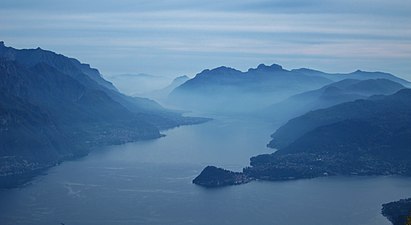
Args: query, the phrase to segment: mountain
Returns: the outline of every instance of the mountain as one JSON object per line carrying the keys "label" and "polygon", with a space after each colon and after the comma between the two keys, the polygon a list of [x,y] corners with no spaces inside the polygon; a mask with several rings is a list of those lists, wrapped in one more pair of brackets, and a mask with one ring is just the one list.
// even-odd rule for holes
{"label": "mountain", "polygon": [[153,91],[158,89],[168,84],[169,80],[167,77],[160,76],[142,73],[137,74],[123,74],[115,75],[107,77],[119,90],[121,92],[127,95],[134,96],[139,95],[144,95],[144,93]]}
{"label": "mountain", "polygon": [[182,76],[176,77],[171,83],[164,87],[163,88],[148,92],[142,94],[142,95],[159,101],[162,102],[166,101],[169,94],[176,88],[184,83],[190,79],[188,76],[184,75]]}
{"label": "mountain", "polygon": [[[337,104],[348,100],[352,100],[358,97],[363,98],[375,94],[391,94],[390,90],[384,90],[384,84],[388,88],[395,89],[389,81],[408,87],[411,84],[405,80],[388,73],[378,72],[367,72],[358,70],[352,73],[346,74],[330,74],[319,71],[307,69],[299,69],[287,70],[276,64],[269,66],[262,64],[255,68],[250,68],[248,71],[244,72],[228,67],[220,67],[210,70],[205,70],[172,91],[169,97],[169,101],[174,104],[184,108],[215,112],[227,112],[231,113],[242,112],[255,112],[263,110],[277,103],[284,102],[291,96],[318,89],[328,85],[328,90],[323,89],[313,93],[306,93],[314,95],[320,92],[327,92],[322,97],[330,96],[329,103],[320,104],[317,106],[308,106],[307,109],[330,106],[330,103]],[[342,82],[345,80],[372,80],[377,80],[373,82],[359,83],[356,88],[354,83],[352,87],[344,87],[344,82],[349,86],[349,81]],[[290,102],[297,100],[302,98],[294,97]],[[344,90],[341,91],[333,87],[337,87]],[[341,99],[333,99],[333,97],[341,97]],[[295,115],[305,112],[305,109]],[[368,89],[362,92],[361,88]],[[273,106],[274,111],[277,106]]]}
{"label": "mountain", "polygon": [[[354,120],[358,120],[374,122],[380,122],[398,117],[402,120],[396,121],[392,120],[386,121],[395,124],[405,120],[403,119],[408,119],[408,110],[410,110],[411,104],[410,99],[407,99],[410,89],[404,89],[394,94],[387,96],[379,96],[371,97],[366,100],[357,100],[357,101],[340,104],[329,108],[313,111],[291,120],[277,130],[272,136],[273,140],[268,146],[273,147],[283,148],[287,146],[303,135],[319,127],[333,124],[338,122]],[[406,122],[402,125],[408,125]]]}
{"label": "mountain", "polygon": [[335,81],[340,81],[346,79],[366,80],[369,79],[387,79],[401,84],[405,86],[410,87],[410,82],[393,75],[393,74],[381,72],[370,72],[359,70],[353,71],[355,72],[345,74],[343,73],[327,73],[316,70],[304,68],[299,68],[301,69],[297,69],[291,70],[291,71],[300,73],[312,76],[317,76],[326,78]]}
{"label": "mountain", "polygon": [[[235,174],[236,178],[242,176],[242,180],[285,180],[337,175],[396,175],[411,176],[411,113],[411,89],[403,89],[393,94],[386,96],[375,96],[367,99],[344,103],[327,108],[313,111],[291,120],[281,127],[272,135],[273,139],[268,147],[278,148],[277,152],[252,157],[250,161],[250,167],[244,168],[242,174]],[[196,180],[201,181],[200,185],[212,183],[206,181],[211,179],[213,184],[226,185],[234,184],[228,182],[224,183],[215,177],[210,177],[210,173],[201,174]],[[235,177],[229,178],[231,173],[224,172],[224,181],[233,181]]]}
{"label": "mountain", "polygon": [[252,68],[245,72],[226,67],[220,67],[210,70],[205,70],[172,91],[169,97],[169,101],[184,108],[195,109],[207,111],[228,112],[246,112],[253,111],[267,106],[273,102],[281,100],[298,93],[318,88],[333,82],[329,79],[317,76],[312,76],[286,70],[279,65],[275,64],[268,66],[261,64],[256,68]]}
{"label": "mountain", "polygon": [[257,176],[267,176],[274,180],[282,170],[287,170],[290,174],[294,173],[293,177],[313,177],[323,175],[334,175],[339,174],[348,175],[352,174],[371,175],[393,174],[402,175],[411,175],[411,152],[409,148],[411,141],[410,137],[411,133],[411,89],[403,89],[392,95],[375,97],[341,104],[325,109],[317,110],[291,120],[279,129],[272,135],[273,139],[268,146],[280,149],[271,155],[263,155],[252,158],[250,172]]}
{"label": "mountain", "polygon": [[203,119],[183,117],[179,114],[165,109],[152,100],[129,97],[121,94],[94,69],[73,59],[42,49],[29,49],[19,50],[1,45],[0,52],[0,187],[6,187],[13,186],[24,181],[39,171],[54,165],[64,160],[86,155],[91,149],[100,146],[161,137],[160,130],[186,124],[191,124],[204,121]]}
{"label": "mountain", "polygon": [[403,85],[387,79],[376,79],[364,80],[346,79],[344,80],[338,81],[316,90],[310,91],[295,95],[279,103],[271,105],[271,106],[262,111],[263,116],[278,121],[286,121],[294,117],[299,116],[307,112],[322,108],[326,108],[334,105],[359,99],[364,99],[374,95],[389,95],[394,93],[405,87]]}
{"label": "mountain", "polygon": [[69,58],[63,55],[54,53],[54,52],[41,49],[42,48],[32,49],[28,49],[18,50],[10,47],[6,47],[2,40],[0,43],[0,57],[6,58],[18,62],[27,67],[31,67],[37,64],[42,62],[59,69],[62,72],[70,75],[79,79],[90,79],[100,85],[104,87],[113,90],[117,89],[109,82],[103,79],[97,69],[91,68],[89,64],[84,64],[73,58]]}

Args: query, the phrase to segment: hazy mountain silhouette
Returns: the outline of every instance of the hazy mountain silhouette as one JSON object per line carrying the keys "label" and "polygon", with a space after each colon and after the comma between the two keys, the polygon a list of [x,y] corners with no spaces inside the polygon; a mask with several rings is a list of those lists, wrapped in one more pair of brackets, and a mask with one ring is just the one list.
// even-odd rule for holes
{"label": "hazy mountain silhouette", "polygon": [[260,155],[251,159],[251,167],[246,169],[247,174],[258,179],[264,178],[269,180],[307,178],[320,176],[337,175],[380,175],[393,174],[411,176],[411,152],[409,147],[411,143],[411,89],[403,89],[392,95],[373,97],[369,99],[340,104],[326,109],[317,110],[291,120],[275,132],[269,146],[279,148],[277,152],[267,155]]}
{"label": "hazy mountain silhouette", "polygon": [[[358,100],[351,102],[343,103],[329,108],[313,111],[291,120],[277,130],[272,136],[273,139],[269,146],[279,148],[283,152],[306,151],[327,149],[327,143],[330,142],[329,151],[336,149],[349,149],[346,146],[350,145],[370,149],[374,146],[379,146],[390,150],[393,155],[396,150],[407,150],[397,148],[402,147],[406,147],[402,144],[409,142],[406,135],[411,129],[411,89],[403,89],[392,95],[384,96],[377,96],[364,100]],[[354,129],[357,124],[361,124],[365,127],[374,128],[369,130],[359,129]],[[360,141],[364,141],[365,146],[360,146]],[[349,138],[353,138],[353,140],[344,140],[345,137]],[[338,144],[346,143],[340,146]],[[326,135],[321,137],[318,135]],[[317,138],[317,142],[313,140]],[[358,143],[354,140],[358,139]]]}
{"label": "hazy mountain silhouette", "polygon": [[411,89],[403,89],[392,95],[372,97],[368,99],[344,103],[324,109],[313,111],[291,120],[272,135],[273,139],[268,146],[278,148],[277,152],[252,157],[250,161],[250,167],[244,168],[242,174],[238,173],[234,174],[224,170],[224,176],[217,175],[205,169],[194,181],[201,186],[213,187],[245,183],[253,179],[266,180],[285,180],[337,175],[400,175],[411,176],[411,151],[409,147],[411,143]]}
{"label": "hazy mountain silhouette", "polygon": [[190,79],[188,76],[183,75],[183,76],[176,77],[171,83],[164,87],[163,88],[148,92],[141,94],[144,96],[163,102],[167,100],[168,95],[176,88],[184,83]]}
{"label": "hazy mountain silhouette", "polygon": [[31,172],[51,166],[65,159],[84,155],[94,147],[109,144],[115,144],[144,139],[156,138],[161,136],[159,130],[186,124],[201,122],[201,119],[183,117],[179,114],[165,109],[153,101],[146,99],[129,97],[121,94],[108,82],[102,79],[98,71],[67,57],[39,49],[25,50],[18,50],[0,45],[0,156],[1,160],[0,173],[1,184],[7,185],[16,183],[18,177],[30,176]]}
{"label": "hazy mountain silhouette", "polygon": [[316,90],[310,91],[295,95],[279,103],[273,105],[264,110],[262,114],[267,117],[277,121],[286,121],[292,118],[303,114],[310,111],[322,108],[326,108],[341,103],[351,101],[358,99],[364,99],[374,95],[390,95],[406,87],[393,81],[385,79],[376,79],[364,80],[346,79],[344,80],[338,81]]}
{"label": "hazy mountain silhouette", "polygon": [[128,95],[135,96],[139,96],[147,92],[153,91],[158,89],[166,85],[170,82],[170,79],[166,77],[148,74],[142,73],[137,74],[123,74],[115,75],[107,77],[119,90],[121,92]]}
{"label": "hazy mountain silhouette", "polygon": [[[205,70],[198,74],[193,78],[176,88],[171,93],[169,97],[170,102],[184,108],[201,110],[206,111],[238,113],[241,112],[253,112],[267,107],[275,103],[281,102],[291,96],[320,88],[331,83],[345,79],[355,79],[359,80],[376,79],[384,79],[393,81],[401,84],[408,85],[407,81],[386,73],[357,71],[349,74],[329,74],[318,71],[306,69],[288,70],[283,69],[280,65],[275,64],[268,66],[261,64],[256,68],[252,68],[245,72],[226,67],[221,67],[210,70]],[[371,94],[375,92],[379,95],[379,90],[369,90]],[[383,87],[375,87],[381,91]],[[329,88],[330,95],[333,89]],[[381,85],[385,84],[376,84],[376,86]],[[356,98],[348,98],[351,100]]]}
{"label": "hazy mountain silhouette", "polygon": [[370,72],[359,70],[357,70],[351,73],[326,73],[321,71],[310,69],[304,68],[300,68],[302,69],[295,69],[290,71],[302,73],[307,75],[324,77],[325,78],[335,81],[340,81],[346,79],[355,79],[359,80],[374,79],[388,79],[406,86],[410,86],[410,82],[406,80],[400,78],[389,73],[379,72]]}
{"label": "hazy mountain silhouette", "polygon": [[221,67],[210,70],[205,70],[175,89],[170,95],[170,102],[186,108],[208,111],[225,112],[236,113],[253,111],[266,106],[274,101],[283,99],[291,95],[320,87],[331,82],[331,80],[321,77],[310,76],[299,73],[295,73],[284,69],[280,66],[276,64],[269,66],[261,64],[256,68],[252,68],[245,72],[226,67]]}

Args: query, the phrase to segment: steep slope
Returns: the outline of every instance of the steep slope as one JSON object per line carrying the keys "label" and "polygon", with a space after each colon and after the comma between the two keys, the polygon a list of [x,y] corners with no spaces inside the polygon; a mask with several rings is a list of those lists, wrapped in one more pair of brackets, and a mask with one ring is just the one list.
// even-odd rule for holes
{"label": "steep slope", "polygon": [[262,111],[262,115],[276,121],[286,121],[294,117],[299,116],[307,112],[321,108],[325,108],[345,102],[352,101],[358,99],[364,99],[374,95],[390,95],[406,87],[393,81],[385,79],[357,80],[350,79],[335,82],[316,90],[310,91],[295,95],[279,103],[273,105]]}
{"label": "steep slope", "polygon": [[[264,180],[284,180],[310,178],[337,175],[396,175],[411,176],[411,89],[403,89],[392,95],[375,97],[364,100],[358,100],[311,112],[292,120],[277,130],[273,135],[273,140],[269,146],[279,148],[275,153],[260,155],[251,158],[249,167],[243,169],[243,173],[234,175],[245,180],[259,179]],[[225,172],[224,180],[229,182],[224,183],[209,173],[202,173],[196,179],[198,185],[212,185],[216,186],[233,185],[235,178],[233,174]],[[212,179],[212,183],[207,182]]]}
{"label": "steep slope", "polygon": [[161,137],[157,127],[133,114],[120,104],[114,101],[103,92],[99,90],[87,88],[71,77],[60,72],[47,64],[41,63],[29,68],[24,67],[14,61],[10,61],[0,58],[0,69],[1,125],[0,156],[3,160],[0,169],[1,186],[11,184],[19,180],[16,175],[28,176],[29,173],[41,168],[46,168],[63,160],[83,155],[87,153],[91,147],[107,144],[113,144],[142,139]]}
{"label": "steep slope", "polygon": [[[392,95],[386,96],[381,96],[377,98],[371,98],[367,100],[357,100],[357,101],[340,104],[326,109],[317,110],[291,120],[283,126],[278,129],[272,136],[274,140],[268,145],[271,147],[284,148],[306,133],[322,126],[328,125],[346,120],[374,120],[375,122],[386,121],[381,119],[394,118],[394,116],[407,118],[411,105],[411,103],[407,97],[410,91],[409,89],[404,89]],[[394,123],[395,119],[388,122]]]}
{"label": "steep slope", "polygon": [[0,187],[10,187],[22,182],[38,170],[46,168],[55,164],[60,160],[67,158],[71,158],[75,155],[81,155],[86,154],[80,150],[76,148],[69,149],[65,146],[70,146],[66,138],[60,131],[56,124],[49,118],[46,112],[44,112],[37,107],[19,98],[0,93],[0,166]]}
{"label": "steep slope", "polygon": [[411,117],[411,89],[404,89],[392,95],[366,100],[359,100],[308,113],[290,121],[273,134],[273,140],[268,146],[279,148],[277,152],[267,155],[260,155],[251,159],[251,167],[243,171],[253,178],[273,180],[308,178],[327,175],[378,175],[393,174],[411,176],[411,170]]}
{"label": "steep slope", "polygon": [[[84,155],[94,148],[100,146],[161,137],[160,130],[185,124],[192,124],[205,121],[204,119],[183,117],[179,114],[165,109],[152,100],[124,96],[113,89],[101,85],[79,70],[71,66],[72,59],[49,52],[32,54],[31,50],[15,50],[9,47],[5,47],[10,57],[0,57],[0,135],[0,187],[6,187],[15,185],[36,173],[36,171],[52,166],[64,160]],[[27,56],[41,58],[36,60]],[[41,60],[46,56],[46,60]]]}
{"label": "steep slope", "polygon": [[109,82],[103,79],[97,69],[91,68],[89,64],[84,64],[73,58],[69,58],[63,55],[54,53],[54,52],[41,49],[42,48],[32,49],[24,49],[20,50],[10,47],[5,46],[4,42],[0,42],[0,57],[15,61],[27,67],[30,67],[42,62],[59,69],[62,72],[73,76],[78,79],[85,79],[84,75],[92,80],[97,83],[97,84],[112,90],[116,90],[116,88]]}
{"label": "steep slope", "polygon": [[164,108],[154,101],[144,98],[127,96],[118,92],[112,84],[102,78],[101,74],[95,69],[86,64],[82,64],[78,60],[71,58],[49,51],[40,48],[34,49],[23,49],[21,50],[10,47],[6,47],[3,42],[0,46],[0,57],[16,62],[22,66],[29,68],[40,64],[47,65],[72,78],[85,87],[103,92],[112,100],[120,104],[129,111],[140,115],[143,119],[150,120],[151,123],[162,129],[173,127],[185,123],[179,114]]}

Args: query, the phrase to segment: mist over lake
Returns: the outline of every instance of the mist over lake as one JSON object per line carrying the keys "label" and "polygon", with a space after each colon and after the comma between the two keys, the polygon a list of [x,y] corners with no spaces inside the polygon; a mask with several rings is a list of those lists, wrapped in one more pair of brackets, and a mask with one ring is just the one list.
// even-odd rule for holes
{"label": "mist over lake", "polygon": [[411,1],[397,0],[296,0],[227,0],[223,1],[163,0],[154,1],[138,0],[61,1],[49,0],[1,0],[0,23],[0,225],[118,225],[131,224],[158,225],[302,225],[410,225],[411,219]]}
{"label": "mist over lake", "polygon": [[64,163],[47,171],[46,175],[40,176],[21,188],[1,191],[0,218],[3,224],[105,224],[254,224],[257,220],[259,224],[303,224],[314,225],[329,221],[336,225],[355,224],[390,224],[380,213],[382,203],[410,196],[411,179],[392,176],[382,177],[335,177],[293,181],[275,182],[253,182],[248,184],[218,189],[206,189],[192,184],[191,180],[200,172],[205,165],[212,164],[235,170],[239,170],[248,164],[250,156],[273,152],[265,146],[272,128],[261,121],[244,121],[243,119],[222,117],[201,125],[179,127],[165,132],[167,136],[159,139],[103,148],[81,159]]}

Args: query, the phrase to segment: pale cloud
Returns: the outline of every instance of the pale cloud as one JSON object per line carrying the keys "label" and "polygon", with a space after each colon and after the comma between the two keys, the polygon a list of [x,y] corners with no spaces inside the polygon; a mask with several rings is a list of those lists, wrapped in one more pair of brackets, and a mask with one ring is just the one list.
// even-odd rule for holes
{"label": "pale cloud", "polygon": [[[24,1],[4,0],[0,15],[0,36],[7,44],[17,47],[42,47],[65,53],[91,63],[105,72],[144,72],[177,75],[181,72],[195,73],[210,66],[219,65],[229,65],[235,67],[253,66],[259,60],[266,63],[283,62],[289,65],[311,66],[305,63],[311,63],[321,69],[332,69],[330,62],[340,65],[334,68],[347,70],[358,68],[358,62],[364,63],[363,67],[393,72],[405,76],[411,73],[411,64],[402,62],[411,61],[411,3],[404,1],[361,0],[332,1],[318,0],[310,1],[260,0],[218,1],[214,0],[205,2],[182,0],[156,1],[76,1],[68,3],[61,1],[40,0],[35,4]],[[88,7],[93,2],[94,8]]]}

